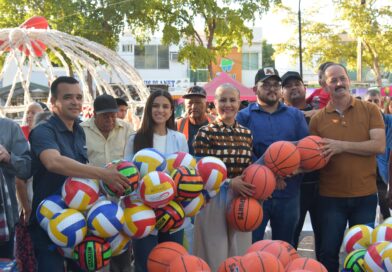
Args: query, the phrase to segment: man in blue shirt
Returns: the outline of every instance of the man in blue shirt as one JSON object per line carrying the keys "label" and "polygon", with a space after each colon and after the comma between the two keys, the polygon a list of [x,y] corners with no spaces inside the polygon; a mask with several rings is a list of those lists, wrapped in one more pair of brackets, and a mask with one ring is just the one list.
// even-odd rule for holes
{"label": "man in blue shirt", "polygon": [[[53,116],[46,122],[39,125],[32,130],[29,139],[31,144],[32,160],[33,182],[33,214],[34,214],[40,202],[45,198],[53,194],[60,194],[62,186],[67,176],[97,179],[102,179],[105,183],[110,184],[118,191],[121,192],[128,187],[126,178],[117,171],[114,167],[110,168],[103,168],[87,165],[87,154],[85,136],[83,130],[79,125],[79,115],[82,109],[83,95],[77,80],[71,77],[59,77],[51,84],[51,102],[53,110]],[[32,217],[30,228],[33,242],[38,271],[64,271],[64,258],[59,254],[45,231],[41,229],[35,217]]]}
{"label": "man in blue shirt", "polygon": [[[284,105],[280,100],[282,96],[281,80],[277,70],[271,67],[267,67],[259,70],[256,75],[255,79],[257,102],[251,104],[237,114],[237,121],[242,125],[248,128],[252,131],[254,160],[260,158],[271,144],[277,141],[298,141],[308,135],[308,127],[303,113],[298,109]],[[290,178],[283,179],[277,178],[277,188],[273,194],[272,198],[263,202],[263,221],[260,227],[253,232],[252,240],[255,242],[263,239],[265,230],[269,220],[272,231],[272,239],[277,240],[283,240],[293,245],[294,232],[299,218],[299,186],[302,179],[302,175],[297,175]]]}

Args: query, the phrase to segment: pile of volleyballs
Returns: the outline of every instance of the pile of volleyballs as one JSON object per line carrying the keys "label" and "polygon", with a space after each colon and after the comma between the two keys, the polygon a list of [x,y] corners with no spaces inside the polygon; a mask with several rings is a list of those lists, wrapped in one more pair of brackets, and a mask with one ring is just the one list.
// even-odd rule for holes
{"label": "pile of volleyballs", "polygon": [[[101,181],[71,177],[67,178],[63,186],[61,195],[52,195],[42,201],[37,209],[36,217],[42,228],[46,230],[52,242],[58,246],[60,252],[66,257],[75,259],[82,269],[89,271],[97,270],[107,265],[111,257],[121,254],[127,249],[130,239],[142,238],[156,231],[165,232],[171,232],[181,228],[185,218],[195,216],[204,206],[209,199],[217,194],[227,175],[226,166],[222,161],[214,157],[204,157],[197,164],[194,157],[187,153],[181,152],[171,154],[166,157],[156,150],[148,147],[136,153],[132,161],[119,160],[109,163],[107,167],[114,165],[120,173],[128,178],[129,188],[123,194],[119,195],[114,188]],[[120,201],[116,203],[107,199],[107,195],[113,197],[120,197]],[[84,250],[87,248],[95,250]]]}
{"label": "pile of volleyballs", "polygon": [[218,272],[233,271],[251,272],[255,271],[264,272],[278,272],[285,271],[289,272],[300,271],[314,271],[327,272],[327,269],[322,264],[315,260],[310,258],[301,257],[293,247],[288,242],[277,240],[261,240],[251,245],[243,256],[237,256],[231,257],[223,261],[218,268]]}
{"label": "pile of volleyballs", "polygon": [[344,263],[344,268],[348,271],[358,272],[362,271],[377,272],[392,271],[392,217],[386,219],[383,223],[374,228],[374,229],[366,225],[356,225],[348,229],[345,234],[343,242],[344,249],[348,255],[347,256]]}
{"label": "pile of volleyballs", "polygon": [[235,197],[232,201],[226,216],[228,224],[239,231],[253,231],[261,224],[263,216],[263,211],[260,202],[271,196],[276,186],[276,180],[275,176],[285,177],[292,174],[300,167],[305,170],[315,170],[320,169],[326,165],[327,161],[322,152],[320,142],[321,138],[317,136],[307,136],[301,140],[296,144],[286,141],[278,141],[270,145],[263,156],[263,160],[264,164],[253,164],[246,168],[243,173],[243,181],[255,185],[255,194],[251,197]]}

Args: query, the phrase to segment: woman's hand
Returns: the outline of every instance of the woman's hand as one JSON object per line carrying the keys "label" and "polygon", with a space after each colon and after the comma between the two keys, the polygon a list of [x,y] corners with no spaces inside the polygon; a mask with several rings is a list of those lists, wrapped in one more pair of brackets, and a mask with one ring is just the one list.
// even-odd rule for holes
{"label": "woman's hand", "polygon": [[243,180],[241,176],[237,176],[231,180],[230,186],[234,192],[244,197],[252,197],[254,194],[255,189],[255,185],[245,182]]}

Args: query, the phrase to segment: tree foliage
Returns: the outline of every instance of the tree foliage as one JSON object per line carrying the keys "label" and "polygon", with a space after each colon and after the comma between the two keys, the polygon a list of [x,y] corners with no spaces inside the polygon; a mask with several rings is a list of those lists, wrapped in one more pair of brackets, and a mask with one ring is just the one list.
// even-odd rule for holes
{"label": "tree foliage", "polygon": [[274,53],[275,51],[272,45],[266,42],[268,41],[264,40],[262,42],[262,67],[275,67],[275,62],[273,58]]}
{"label": "tree foliage", "polygon": [[[327,61],[334,61],[347,64],[350,69],[356,67],[357,53],[357,39],[361,38],[363,50],[363,55],[362,59],[363,65],[372,70],[379,86],[381,86],[381,70],[392,70],[392,27],[391,23],[392,17],[392,0],[379,1],[373,0],[367,0],[364,5],[359,4],[362,1],[342,0],[335,0],[334,4],[336,12],[336,17],[335,21],[327,24],[315,21],[314,18],[319,18],[323,10],[319,12],[308,13],[303,16],[302,27],[303,51],[303,59],[306,64],[317,66],[321,63]],[[276,49],[277,53],[284,52],[288,52],[294,57],[298,57],[298,31],[287,43],[278,45]],[[288,12],[287,23],[293,24],[297,23],[296,13],[285,8]]]}
{"label": "tree foliage", "polygon": [[[223,0],[219,1],[213,0],[159,0],[139,1],[133,0],[134,4],[130,6],[127,14],[128,22],[135,37],[139,38],[139,42],[148,40],[148,35],[139,35],[142,33],[153,33],[160,30],[164,31],[163,32],[162,42],[167,45],[172,44],[176,44],[180,45],[179,57],[180,61],[188,60],[192,69],[208,67],[212,78],[212,63],[218,55],[223,56],[230,52],[234,45],[240,48],[245,40],[251,43],[252,37],[252,30],[245,25],[246,21],[252,22],[270,7],[270,2],[281,2],[278,0]],[[203,29],[197,29],[196,25],[203,25]]]}

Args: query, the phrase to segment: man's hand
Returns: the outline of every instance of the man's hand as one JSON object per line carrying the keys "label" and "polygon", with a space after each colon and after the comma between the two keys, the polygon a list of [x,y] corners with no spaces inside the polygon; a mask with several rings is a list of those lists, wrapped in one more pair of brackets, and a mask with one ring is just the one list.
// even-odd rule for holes
{"label": "man's hand", "polygon": [[128,179],[123,175],[117,171],[116,166],[117,165],[113,164],[108,167],[103,169],[104,173],[103,171],[104,176],[102,178],[103,182],[104,182],[109,186],[111,187],[113,191],[115,191],[118,196],[122,195],[125,190],[129,188],[129,186]]}
{"label": "man's hand", "polygon": [[305,117],[311,118],[320,110],[311,110],[309,111],[302,111]]}
{"label": "man's hand", "polygon": [[277,176],[276,179],[276,190],[284,190],[286,188],[287,184],[284,180],[284,178],[280,176]]}
{"label": "man's hand", "polygon": [[0,144],[0,162],[9,163],[10,159],[10,155],[8,151],[7,151],[5,147]]}
{"label": "man's hand", "polygon": [[342,141],[323,138],[320,142],[322,146],[323,155],[326,159],[327,161],[334,155],[344,152],[344,142]]}
{"label": "man's hand", "polygon": [[25,225],[24,226],[28,225],[30,218],[32,210],[31,206],[29,205],[25,206],[23,206],[21,210],[20,216],[21,224]]}
{"label": "man's hand", "polygon": [[231,184],[230,185],[233,191],[244,197],[250,196],[248,197],[250,197],[254,195],[255,189],[255,185],[245,182],[243,180],[241,176],[237,176],[231,180]]}

